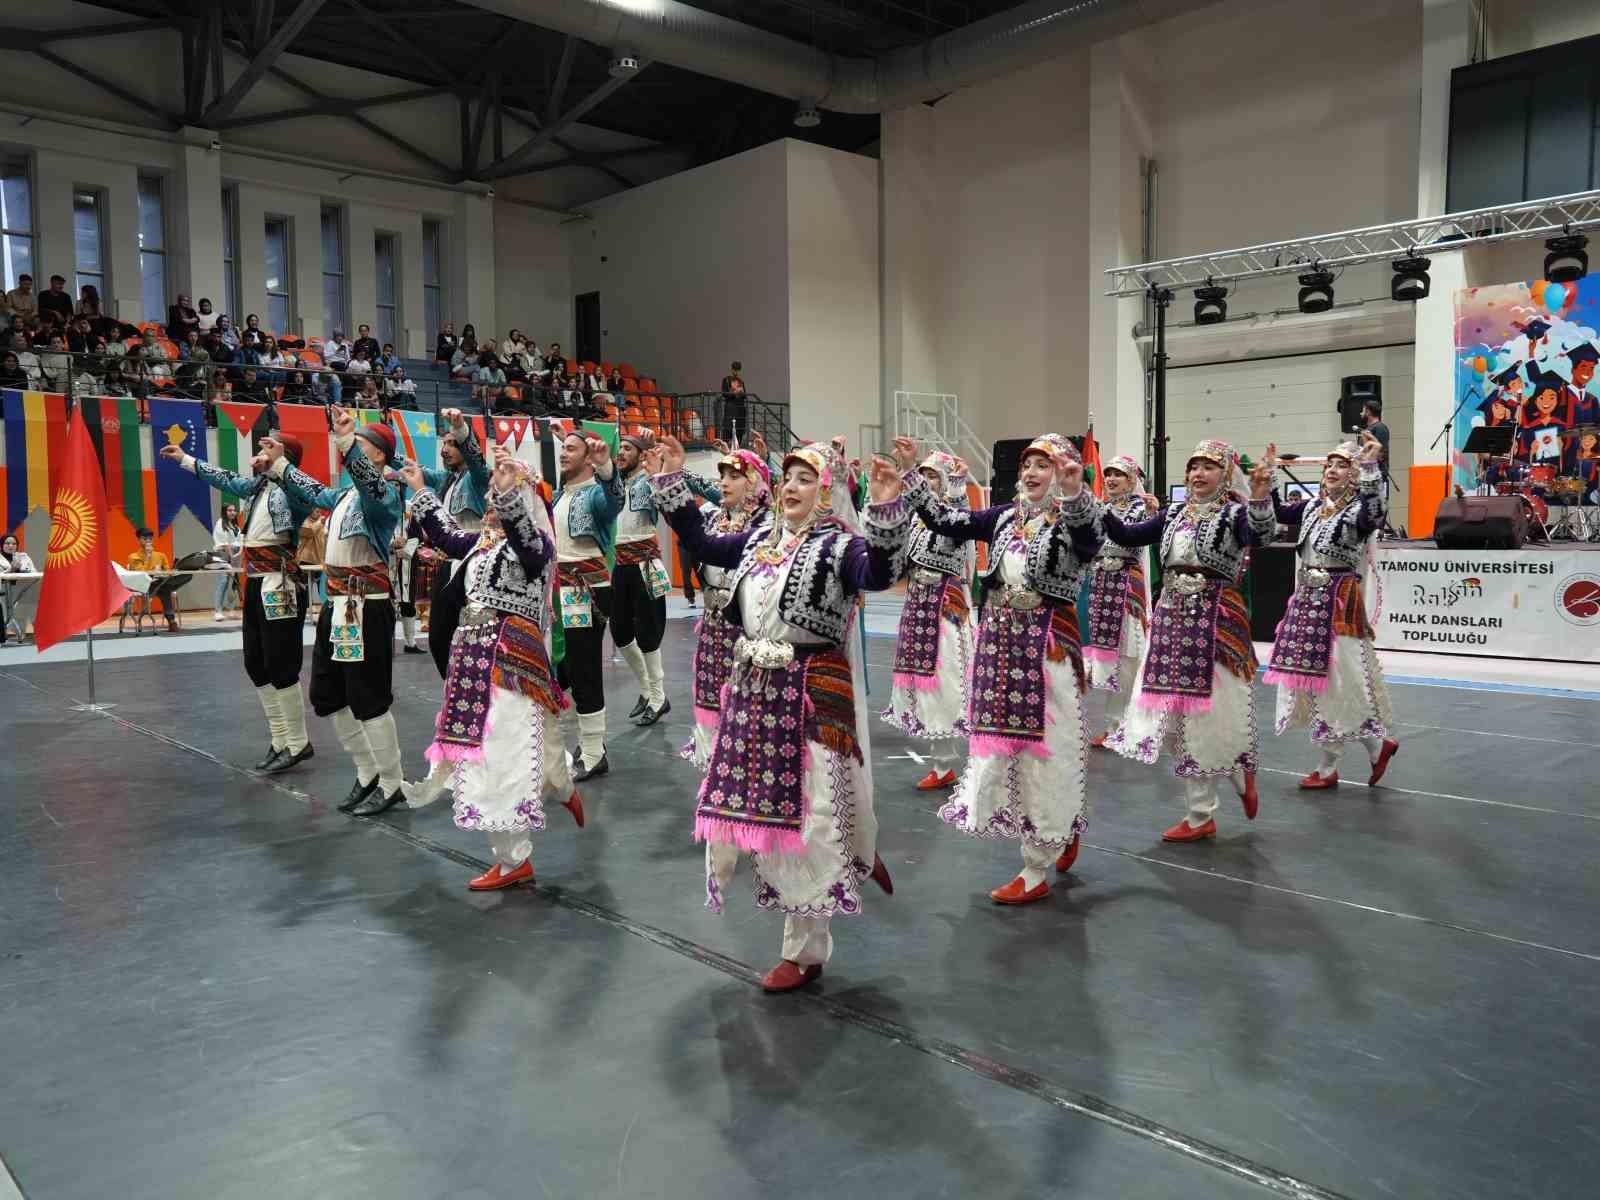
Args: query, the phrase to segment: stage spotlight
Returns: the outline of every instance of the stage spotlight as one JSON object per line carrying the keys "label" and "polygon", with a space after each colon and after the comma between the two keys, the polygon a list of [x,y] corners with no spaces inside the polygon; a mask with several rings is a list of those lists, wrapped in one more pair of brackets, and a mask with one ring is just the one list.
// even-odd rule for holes
{"label": "stage spotlight", "polygon": [[1414,303],[1429,296],[1431,288],[1431,281],[1428,271],[1431,262],[1427,257],[1415,256],[1393,261],[1391,264],[1394,276],[1391,282],[1391,297],[1394,301]]}
{"label": "stage spotlight", "polygon": [[1207,283],[1209,285],[1197,288],[1195,292],[1194,319],[1196,324],[1201,325],[1220,323],[1225,321],[1227,312],[1227,288]]}
{"label": "stage spotlight", "polygon": [[1319,266],[1311,271],[1297,276],[1301,286],[1297,298],[1299,312],[1310,314],[1325,312],[1332,308],[1334,301],[1333,284],[1335,275]]}
{"label": "stage spotlight", "polygon": [[1582,234],[1571,234],[1549,239],[1546,243],[1548,253],[1544,262],[1544,275],[1547,280],[1556,283],[1568,283],[1577,281],[1587,275],[1588,259],[1586,248],[1589,240]]}

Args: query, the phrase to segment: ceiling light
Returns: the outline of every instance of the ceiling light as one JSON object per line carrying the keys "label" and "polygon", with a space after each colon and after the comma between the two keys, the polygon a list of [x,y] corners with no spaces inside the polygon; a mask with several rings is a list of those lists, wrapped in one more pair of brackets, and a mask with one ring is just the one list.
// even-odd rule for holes
{"label": "ceiling light", "polygon": [[1414,303],[1429,296],[1431,288],[1431,281],[1428,271],[1431,262],[1427,257],[1413,256],[1393,261],[1391,265],[1394,274],[1391,284],[1391,298],[1396,301]]}
{"label": "ceiling light", "polygon": [[641,69],[638,57],[632,54],[618,53],[612,59],[609,66],[608,72],[611,78],[620,78],[636,74]]}
{"label": "ceiling light", "polygon": [[814,128],[821,123],[820,115],[814,105],[802,101],[797,106],[793,122],[796,127],[805,128]]}
{"label": "ceiling light", "polygon": [[1588,258],[1586,251],[1588,240],[1583,234],[1571,234],[1549,239],[1546,243],[1548,252],[1544,264],[1544,275],[1548,281],[1556,283],[1571,283],[1583,278],[1587,274]]}
{"label": "ceiling light", "polygon": [[1332,308],[1334,300],[1333,288],[1334,274],[1317,265],[1313,270],[1298,276],[1300,287],[1297,299],[1299,311],[1308,314],[1326,312]]}
{"label": "ceiling light", "polygon": [[1226,298],[1227,288],[1212,284],[1208,281],[1207,285],[1196,289],[1195,293],[1194,320],[1197,325],[1206,325],[1220,323],[1226,320],[1227,308]]}

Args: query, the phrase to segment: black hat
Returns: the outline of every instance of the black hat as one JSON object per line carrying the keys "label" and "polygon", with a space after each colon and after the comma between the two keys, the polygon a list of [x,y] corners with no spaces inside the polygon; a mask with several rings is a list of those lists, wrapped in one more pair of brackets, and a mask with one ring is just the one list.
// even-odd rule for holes
{"label": "black hat", "polygon": [[1543,337],[1551,327],[1549,323],[1539,317],[1535,317],[1518,327],[1523,336],[1535,340]]}
{"label": "black hat", "polygon": [[1585,342],[1566,351],[1566,356],[1570,358],[1574,365],[1584,362],[1600,363],[1600,351],[1592,342]]}
{"label": "black hat", "polygon": [[1519,362],[1498,373],[1491,376],[1492,381],[1501,386],[1507,386],[1515,379],[1520,377],[1524,365]]}
{"label": "black hat", "polygon": [[1533,386],[1535,396],[1539,392],[1545,390],[1553,390],[1559,393],[1566,385],[1567,381],[1558,373],[1543,369],[1532,363],[1528,363],[1528,374]]}

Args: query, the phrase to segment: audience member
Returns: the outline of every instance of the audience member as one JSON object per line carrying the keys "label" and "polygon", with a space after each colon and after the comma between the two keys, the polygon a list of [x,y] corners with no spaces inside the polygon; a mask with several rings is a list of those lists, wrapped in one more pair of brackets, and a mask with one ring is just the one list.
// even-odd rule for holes
{"label": "audience member", "polygon": [[743,441],[748,440],[748,409],[742,377],[742,363],[736,359],[730,365],[730,372],[722,381],[722,405],[721,418],[718,423],[719,431],[729,439],[736,437]]}
{"label": "audience member", "polygon": [[362,324],[358,328],[358,336],[352,347],[352,352],[365,351],[365,358],[370,363],[374,363],[379,360],[381,353],[381,346],[371,335],[370,325]]}
{"label": "audience member", "polygon": [[59,326],[64,329],[73,316],[74,303],[70,295],[66,290],[64,277],[54,274],[50,279],[50,287],[38,296],[38,312],[41,317],[45,314],[53,314]]}
{"label": "audience member", "polygon": [[459,342],[454,330],[454,323],[446,321],[437,338],[434,359],[436,363],[448,365],[452,358]]}
{"label": "audience member", "polygon": [[36,316],[38,311],[38,298],[33,289],[33,277],[25,273],[19,276],[17,287],[5,293],[5,302],[9,312],[24,319]]}
{"label": "audience member", "polygon": [[28,390],[32,387],[32,382],[27,372],[22,369],[17,352],[12,350],[5,352],[0,361],[0,388]]}
{"label": "audience member", "polygon": [[168,310],[166,325],[167,339],[182,346],[191,331],[198,332],[200,328],[199,316],[186,295],[179,294]]}
{"label": "audience member", "polygon": [[209,298],[201,298],[198,304],[197,316],[199,331],[203,334],[210,333],[216,326],[220,315],[213,310],[212,303]]}
{"label": "audience member", "polygon": [[214,599],[214,621],[223,621],[230,606],[229,599],[237,597],[236,570],[242,547],[242,535],[239,525],[239,514],[237,504],[225,503],[213,527],[213,555],[226,560],[232,569],[217,571]]}
{"label": "audience member", "polygon": [[65,338],[59,334],[54,334],[51,339],[48,349],[39,356],[43,391],[64,393],[70,390],[72,359],[67,347]]}
{"label": "audience member", "polygon": [[80,298],[74,310],[76,316],[88,318],[98,318],[103,316],[101,302],[96,285],[87,284],[80,287]]}
{"label": "audience member", "polygon": [[552,342],[548,353],[543,360],[545,369],[550,372],[552,376],[565,376],[567,372],[567,360],[562,353],[559,342]]}
{"label": "audience member", "polygon": [[401,359],[397,354],[392,343],[384,343],[380,356],[374,361],[374,368],[376,373],[386,377],[391,376],[394,370],[402,365]]}
{"label": "audience member", "polygon": [[240,345],[242,350],[246,352],[259,353],[265,341],[266,333],[261,329],[258,314],[252,314],[247,315],[245,328],[240,332]]}
{"label": "audience member", "polygon": [[[142,624],[143,615],[152,614],[155,601],[160,601],[169,632],[177,632],[176,600],[163,585],[163,580],[157,579],[152,581],[150,593],[141,596],[135,595],[125,602],[118,624],[118,633],[124,632],[127,618],[131,613],[137,613],[136,632]],[[132,572],[163,572],[170,569],[170,561],[164,552],[155,549],[153,531],[146,527],[141,527],[135,531],[141,548],[128,559],[127,569]]]}
{"label": "audience member", "polygon": [[[222,348],[230,353],[229,361],[238,361],[237,357],[242,348],[242,342],[238,331],[229,316],[222,314],[218,316],[215,328],[215,336]],[[218,358],[214,350],[213,357]]]}

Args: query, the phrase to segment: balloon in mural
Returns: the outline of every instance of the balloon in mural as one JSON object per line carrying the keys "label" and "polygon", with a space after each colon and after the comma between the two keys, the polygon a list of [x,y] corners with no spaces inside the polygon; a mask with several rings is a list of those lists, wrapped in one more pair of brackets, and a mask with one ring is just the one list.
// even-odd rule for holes
{"label": "balloon in mural", "polygon": [[1472,358],[1472,365],[1476,374],[1481,375],[1486,374],[1488,367],[1488,362],[1485,356],[1479,355]]}
{"label": "balloon in mural", "polygon": [[1564,284],[1551,282],[1545,285],[1543,293],[1543,302],[1547,311],[1553,314],[1558,313],[1567,303],[1567,291]]}

